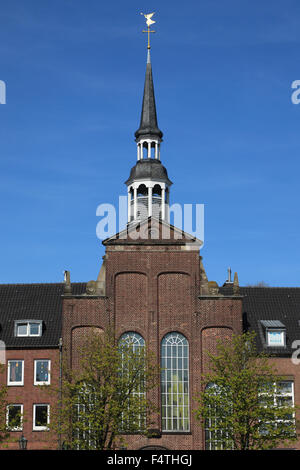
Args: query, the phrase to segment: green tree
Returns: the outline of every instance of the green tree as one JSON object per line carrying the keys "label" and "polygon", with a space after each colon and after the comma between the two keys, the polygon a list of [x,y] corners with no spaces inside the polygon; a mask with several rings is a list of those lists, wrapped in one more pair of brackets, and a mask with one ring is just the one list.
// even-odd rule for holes
{"label": "green tree", "polygon": [[73,370],[69,367],[64,367],[61,390],[50,386],[50,390],[59,396],[56,406],[51,408],[50,430],[61,436],[65,448],[83,450],[94,449],[101,450],[112,449],[125,443],[125,435],[131,433],[146,433],[154,406],[147,396],[147,392],[157,384],[159,371],[153,364],[152,356],[147,353],[144,347],[137,348],[128,343],[116,344],[112,333],[94,334],[89,335],[80,351],[80,366],[77,370]]}
{"label": "green tree", "polygon": [[[4,384],[0,384],[0,444],[7,440],[8,436],[9,436],[6,424],[6,420],[7,404],[8,406],[7,399],[7,386],[3,383]],[[0,364],[0,377],[4,377],[4,371],[5,373],[4,365]]]}
{"label": "green tree", "polygon": [[210,372],[204,376],[205,387],[198,398],[198,407],[195,411],[197,417],[205,429],[207,448],[214,449],[236,450],[269,449],[288,444],[297,439],[295,416],[296,410],[293,404],[289,388],[291,383],[278,376],[276,369],[271,364],[268,356],[257,351],[254,332],[233,336],[232,341],[227,343],[218,342],[216,355],[208,354],[210,361]]}
{"label": "green tree", "polygon": [[[21,408],[10,404],[7,398],[8,388],[5,382],[6,372],[6,367],[2,364],[0,364],[0,431],[0,448],[8,448],[10,443],[16,443],[20,437],[10,432],[13,430],[20,430],[26,420],[23,414],[21,414]],[[15,397],[14,401],[22,401],[20,397]]]}

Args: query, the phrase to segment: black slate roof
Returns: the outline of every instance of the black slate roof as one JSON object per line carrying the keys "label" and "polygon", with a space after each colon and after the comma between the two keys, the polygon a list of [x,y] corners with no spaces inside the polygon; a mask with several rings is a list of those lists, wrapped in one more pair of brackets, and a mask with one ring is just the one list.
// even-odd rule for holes
{"label": "black slate roof", "polygon": [[[256,331],[256,336],[258,349],[278,356],[290,356],[294,350],[291,346],[294,340],[300,340],[300,288],[278,287],[240,287],[240,293],[243,297],[243,319],[244,329],[248,331]],[[285,326],[286,332],[286,347],[267,347],[265,339],[265,330],[262,321],[270,321],[272,320],[280,321]],[[229,287],[221,287],[220,292],[225,295],[230,295],[233,290]]]}
{"label": "black slate roof", "polygon": [[153,80],[152,73],[152,68],[150,60],[150,56],[148,56],[148,61],[147,61],[144,91],[142,109],[140,124],[139,129],[135,133],[136,140],[141,136],[148,137],[155,136],[161,139],[163,135],[162,131],[158,128],[156,108],[154,90]]}
{"label": "black slate roof", "polygon": [[[62,297],[64,285],[60,283],[55,284],[8,284],[0,285],[0,340],[4,341],[7,348],[57,348],[61,332]],[[240,294],[243,298],[243,319],[244,329],[248,331],[256,331],[258,350],[264,350],[278,356],[291,356],[293,351],[292,346],[293,341],[300,340],[300,288],[247,287],[240,287]],[[286,328],[286,348],[271,348],[266,346],[264,329],[262,321],[280,321]],[[43,335],[39,337],[14,337],[14,320],[43,320]],[[72,295],[80,295],[84,293],[86,288],[86,283],[72,283]],[[222,286],[219,291],[224,295],[232,295],[232,286]]]}
{"label": "black slate roof", "polygon": [[125,184],[128,185],[137,180],[148,180],[161,181],[166,182],[169,186],[173,183],[168,179],[168,174],[166,169],[159,160],[150,158],[148,159],[143,159],[138,161],[135,166],[131,168],[130,176],[129,177]]}
{"label": "black slate roof", "polygon": [[[0,340],[5,342],[6,348],[51,348],[58,347],[59,339],[61,335],[62,296],[64,286],[61,282],[56,284],[6,284],[0,285]],[[43,333],[41,337],[14,337],[14,324],[15,320],[43,320]],[[72,283],[72,290],[74,294],[80,294],[84,292],[86,284],[82,283]]]}

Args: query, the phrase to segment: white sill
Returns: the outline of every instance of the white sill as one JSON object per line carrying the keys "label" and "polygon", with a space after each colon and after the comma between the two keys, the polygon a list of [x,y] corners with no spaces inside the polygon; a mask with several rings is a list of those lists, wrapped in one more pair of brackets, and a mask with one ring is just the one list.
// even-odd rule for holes
{"label": "white sill", "polygon": [[47,431],[50,429],[46,426],[33,426],[33,431]]}
{"label": "white sill", "polygon": [[22,338],[27,337],[40,337],[43,335],[39,334],[30,334],[22,335],[18,334],[14,337],[24,337]]}

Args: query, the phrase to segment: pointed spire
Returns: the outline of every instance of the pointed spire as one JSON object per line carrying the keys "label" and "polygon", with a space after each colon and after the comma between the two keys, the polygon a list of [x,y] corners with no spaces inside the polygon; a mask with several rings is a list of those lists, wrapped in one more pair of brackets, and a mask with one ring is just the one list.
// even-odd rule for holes
{"label": "pointed spire", "polygon": [[146,136],[155,137],[161,139],[163,135],[161,131],[158,127],[156,109],[154,90],[151,61],[150,54],[150,49],[148,49],[147,58],[146,74],[145,79],[144,91],[141,118],[139,129],[135,132],[135,136],[137,140],[140,136]]}

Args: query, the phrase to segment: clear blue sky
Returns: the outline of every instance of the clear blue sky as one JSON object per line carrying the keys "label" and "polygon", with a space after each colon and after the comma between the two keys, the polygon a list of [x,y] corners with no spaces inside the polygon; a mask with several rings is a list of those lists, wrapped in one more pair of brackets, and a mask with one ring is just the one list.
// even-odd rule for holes
{"label": "clear blue sky", "polygon": [[300,0],[271,0],[131,1],[101,2],[97,0],[2,0],[0,7],[0,78],[7,84],[7,105],[0,105],[0,256],[0,283],[62,282],[64,268],[70,270],[72,282],[96,279],[104,250],[96,235],[96,206],[104,202],[116,204],[119,195],[126,194],[124,182],[136,160],[136,147],[133,135],[139,124],[146,58],[146,37],[141,32],[145,24],[139,13],[156,11],[156,33],[152,39],[152,60],[159,125],[164,133],[162,159],[174,184],[171,193],[172,203],[205,203],[205,247],[201,250],[209,279],[224,283],[227,266],[238,272],[241,285],[263,281],[274,286],[300,286],[300,259],[299,240],[300,106],[291,103],[291,83],[300,77]]}

